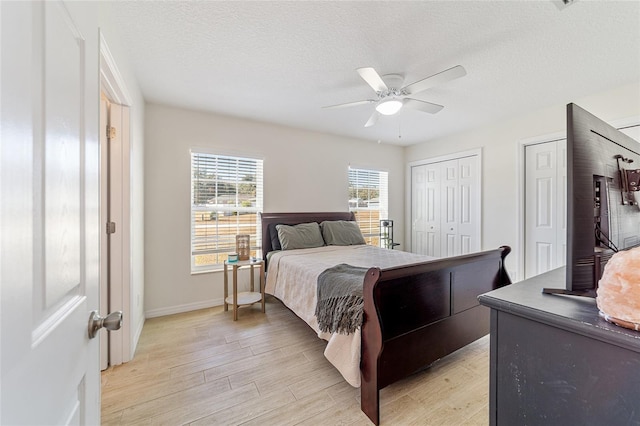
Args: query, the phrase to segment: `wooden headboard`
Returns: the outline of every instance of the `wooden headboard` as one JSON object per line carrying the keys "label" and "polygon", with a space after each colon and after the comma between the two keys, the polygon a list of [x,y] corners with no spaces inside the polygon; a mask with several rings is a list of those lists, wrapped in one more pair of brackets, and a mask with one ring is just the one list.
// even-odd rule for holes
{"label": "wooden headboard", "polygon": [[293,225],[310,222],[316,222],[320,223],[327,220],[331,221],[336,220],[342,220],[355,221],[355,214],[352,212],[305,212],[303,213],[261,213],[262,235],[262,246],[263,258],[266,263],[267,254],[273,250],[271,243],[271,239],[269,231],[269,225],[285,224],[286,225]]}

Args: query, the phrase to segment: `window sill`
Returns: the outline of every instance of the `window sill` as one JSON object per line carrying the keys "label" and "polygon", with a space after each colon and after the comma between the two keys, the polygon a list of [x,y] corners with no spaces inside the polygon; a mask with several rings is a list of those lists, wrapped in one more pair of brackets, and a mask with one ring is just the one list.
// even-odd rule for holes
{"label": "window sill", "polygon": [[198,275],[214,273],[223,272],[224,270],[223,264],[219,266],[213,267],[212,269],[208,269],[198,270],[194,271],[193,269],[190,274],[190,275],[195,276],[193,275]]}

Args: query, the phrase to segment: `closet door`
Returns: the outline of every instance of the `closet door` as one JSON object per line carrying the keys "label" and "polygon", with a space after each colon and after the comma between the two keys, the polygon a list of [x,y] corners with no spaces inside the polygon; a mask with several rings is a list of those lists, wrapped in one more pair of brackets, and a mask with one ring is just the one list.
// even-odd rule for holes
{"label": "closet door", "polygon": [[441,190],[441,210],[442,214],[441,221],[442,225],[441,256],[444,257],[454,256],[460,253],[460,246],[458,233],[460,212],[460,199],[459,195],[460,191],[458,180],[458,160],[451,160],[446,162],[441,163],[441,173],[442,177]]}
{"label": "closet door", "polygon": [[459,254],[466,254],[480,250],[480,224],[478,219],[480,215],[479,208],[480,204],[479,179],[479,170],[478,157],[475,156],[458,159],[458,196],[459,206],[458,235],[457,239],[459,248]]}
{"label": "closet door", "polygon": [[436,257],[440,257],[440,179],[441,167],[438,163],[417,166],[412,168],[412,252]]}
{"label": "closet door", "polygon": [[411,217],[412,221],[411,250],[415,253],[439,257],[455,256],[480,250],[480,203],[481,199],[480,170],[480,159],[477,154],[464,157],[411,166]]}

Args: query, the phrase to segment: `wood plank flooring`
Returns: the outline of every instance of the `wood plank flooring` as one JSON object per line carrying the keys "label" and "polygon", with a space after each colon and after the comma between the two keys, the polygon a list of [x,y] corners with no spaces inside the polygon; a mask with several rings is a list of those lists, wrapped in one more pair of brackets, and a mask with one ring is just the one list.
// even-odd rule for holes
{"label": "wood plank flooring", "polygon": [[[145,322],[135,358],[130,362],[102,372],[102,425],[166,424],[171,425],[372,425],[360,410],[359,389],[349,386],[323,355],[325,345],[308,326],[273,297],[267,296],[266,314],[261,313],[258,305],[240,308],[238,321],[232,321],[232,312],[224,312],[221,307],[150,319]],[[488,425],[489,336],[485,337],[435,363],[429,368],[381,390],[381,425]]]}

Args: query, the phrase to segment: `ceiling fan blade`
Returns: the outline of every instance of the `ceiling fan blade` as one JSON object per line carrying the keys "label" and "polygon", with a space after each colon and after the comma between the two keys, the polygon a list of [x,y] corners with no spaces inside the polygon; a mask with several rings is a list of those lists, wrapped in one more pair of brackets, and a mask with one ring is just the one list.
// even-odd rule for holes
{"label": "ceiling fan blade", "polygon": [[374,91],[379,92],[388,91],[389,89],[380,76],[373,68],[369,67],[365,67],[363,68],[358,68],[357,71],[361,77]]}
{"label": "ceiling fan blade", "polygon": [[435,86],[466,75],[466,71],[462,66],[458,65],[436,74],[413,83],[406,86],[402,89],[407,95],[415,94],[423,91]]}
{"label": "ceiling fan blade", "polygon": [[329,109],[336,108],[340,108],[356,106],[361,105],[368,104],[376,102],[376,100],[372,100],[370,99],[368,100],[364,100],[352,102],[333,105],[321,107],[324,108]]}
{"label": "ceiling fan blade", "polygon": [[404,101],[403,107],[405,107],[433,114],[438,112],[444,108],[442,105],[440,105],[420,100],[411,98],[405,98]]}
{"label": "ceiling fan blade", "polygon": [[374,110],[374,111],[364,126],[365,128],[368,127],[375,125],[380,115],[377,111]]}

